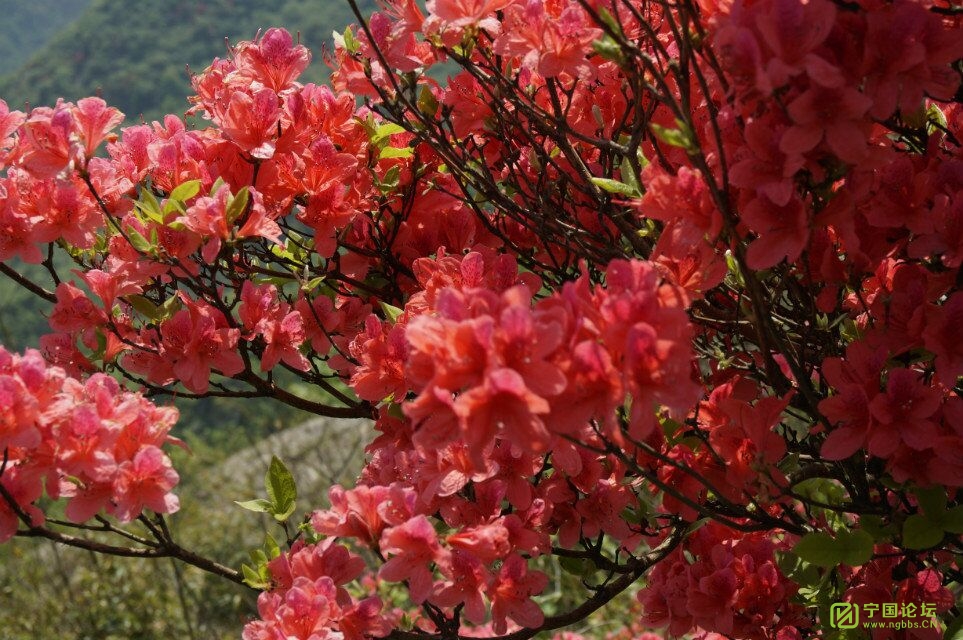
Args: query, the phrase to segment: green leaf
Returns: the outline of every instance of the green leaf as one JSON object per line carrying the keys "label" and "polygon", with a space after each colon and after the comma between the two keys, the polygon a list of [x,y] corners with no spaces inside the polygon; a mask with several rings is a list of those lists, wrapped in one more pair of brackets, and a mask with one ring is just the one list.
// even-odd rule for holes
{"label": "green leaf", "polygon": [[943,636],[943,640],[963,640],[963,615],[957,617],[949,623],[947,625]]}
{"label": "green leaf", "polygon": [[818,568],[814,565],[804,561],[794,553],[777,551],[775,555],[777,565],[782,573],[801,586],[809,586],[819,584],[821,578]]}
{"label": "green leaf", "polygon": [[214,182],[210,190],[209,195],[211,197],[213,197],[225,183],[222,177],[218,177]]}
{"label": "green leaf", "polygon": [[637,189],[627,184],[611,179],[596,177],[591,178],[591,182],[606,192],[633,197],[640,197],[641,195]]}
{"label": "green leaf", "polygon": [[243,187],[228,203],[226,211],[226,216],[229,223],[232,224],[244,213],[247,207],[249,199],[249,191],[248,187]]}
{"label": "green leaf", "polygon": [[313,278],[305,283],[301,287],[302,291],[309,292],[313,290],[319,286],[326,281],[326,276],[320,276]]}
{"label": "green leaf", "polygon": [[260,498],[246,501],[235,501],[235,503],[242,508],[250,511],[262,513],[271,513],[272,503],[264,498]]}
{"label": "green leaf", "polygon": [[410,147],[399,148],[395,147],[386,147],[379,153],[379,159],[404,158],[409,158],[413,156],[413,149]]}
{"label": "green leaf", "polygon": [[387,319],[392,322],[396,322],[398,317],[402,315],[403,310],[399,308],[382,301],[379,301],[379,304]]}
{"label": "green leaf", "polygon": [[272,559],[277,557],[281,554],[280,546],[271,534],[267,532],[264,547],[267,552],[268,557]]}
{"label": "green leaf", "polygon": [[102,360],[105,354],[107,342],[106,336],[102,330],[96,328],[95,333],[97,347],[91,357],[95,360]]}
{"label": "green leaf", "polygon": [[677,120],[677,124],[680,128],[672,129],[650,122],[650,128],[654,135],[661,141],[671,146],[679,147],[688,150],[693,148],[692,136],[686,124]]}
{"label": "green leaf", "polygon": [[158,320],[166,319],[172,316],[181,309],[182,304],[180,299],[177,295],[173,295],[164,302],[160,307],[160,315]]}
{"label": "green leaf", "polygon": [[946,511],[947,499],[945,489],[941,487],[932,487],[930,488],[918,488],[913,491],[924,514],[934,521],[938,521],[940,516]]}
{"label": "green leaf", "polygon": [[625,184],[641,195],[642,191],[642,188],[634,169],[630,163],[624,160],[620,166],[620,175],[624,184]]}
{"label": "green leaf", "polygon": [[273,456],[265,481],[265,488],[272,507],[271,511],[277,521],[284,521],[294,512],[297,493],[296,486],[293,476],[284,464],[277,456]]}
{"label": "green leaf", "polygon": [[169,199],[184,202],[194,197],[199,193],[201,184],[200,180],[190,180],[179,185],[172,190],[169,195]]}
{"label": "green leaf", "polygon": [[943,513],[940,522],[940,524],[943,530],[954,534],[963,534],[963,506],[958,506],[950,509]]}
{"label": "green leaf", "polygon": [[592,42],[592,49],[604,59],[620,63],[624,62],[625,58],[620,45],[609,35],[606,35],[602,38]]}
{"label": "green leaf", "polygon": [[907,518],[903,525],[902,540],[904,547],[917,550],[930,548],[940,543],[944,536],[944,532],[942,528],[923,515],[917,514]]}
{"label": "green leaf", "polygon": [[397,124],[389,122],[379,125],[371,139],[372,143],[376,143],[388,138],[393,135],[405,132],[404,128]]}
{"label": "green leaf", "polygon": [[168,198],[164,204],[163,213],[166,219],[170,214],[176,211],[182,214],[186,214],[186,208],[182,202],[171,198]]}
{"label": "green leaf", "polygon": [[255,549],[249,552],[249,556],[256,566],[260,569],[260,567],[268,562],[268,558],[265,552],[261,549]]}
{"label": "green leaf", "polygon": [[941,132],[947,128],[948,124],[947,118],[940,108],[935,104],[931,104],[927,112],[927,134],[932,135],[937,132]]}
{"label": "green leaf", "polygon": [[695,521],[690,524],[686,531],[686,535],[689,535],[697,531],[707,524],[711,520],[707,516],[706,518],[702,518]]}
{"label": "green leaf", "polygon": [[428,86],[423,86],[419,94],[417,101],[417,106],[420,112],[429,117],[433,118],[437,112],[438,106],[438,102],[433,93]]}
{"label": "green leaf", "polygon": [[336,43],[344,48],[347,53],[352,54],[357,53],[360,48],[360,44],[354,35],[352,30],[349,26],[342,35],[336,31],[332,34]]}
{"label": "green leaf", "polygon": [[159,223],[163,223],[163,216],[162,212],[152,210],[149,206],[145,206],[142,202],[135,203],[136,208],[142,215],[144,219],[150,220]]}
{"label": "green leaf", "polygon": [[242,573],[244,577],[244,583],[253,588],[258,589],[265,589],[269,587],[269,584],[251,567],[246,564],[242,564]]}
{"label": "green leaf", "polygon": [[149,188],[142,189],[140,194],[141,198],[138,204],[139,207],[142,211],[156,219],[160,219],[162,210],[159,202]]}
{"label": "green leaf", "polygon": [[817,532],[805,535],[795,546],[793,550],[798,557],[814,565],[825,567],[836,567],[842,560],[840,551],[836,544],[836,540],[826,533]]}
{"label": "green leaf", "polygon": [[559,557],[559,565],[564,572],[580,577],[587,577],[593,574],[596,570],[594,563],[590,560],[586,558]]}
{"label": "green leaf", "polygon": [[131,294],[125,297],[127,302],[139,313],[149,319],[154,320],[158,319],[159,315],[159,307],[143,295]]}
{"label": "green leaf", "polygon": [[884,525],[881,517],[867,514],[860,517],[860,528],[873,537],[874,541],[880,541],[892,538],[895,533],[895,527],[891,524]]}
{"label": "green leaf", "polygon": [[627,507],[623,509],[620,516],[622,520],[628,523],[638,525],[647,522],[648,510],[647,505],[643,503],[640,503],[632,507]]}
{"label": "green leaf", "polygon": [[138,232],[132,229],[128,229],[128,239],[132,247],[140,253],[150,253],[153,248],[149,241],[142,235]]}
{"label": "green leaf", "polygon": [[852,566],[859,566],[864,564],[872,558],[874,549],[874,541],[872,536],[864,530],[856,530],[854,531],[842,531],[837,534],[836,542],[842,563]]}
{"label": "green leaf", "polygon": [[384,177],[380,182],[379,187],[384,194],[394,189],[398,186],[400,179],[400,165],[396,165],[389,168]]}

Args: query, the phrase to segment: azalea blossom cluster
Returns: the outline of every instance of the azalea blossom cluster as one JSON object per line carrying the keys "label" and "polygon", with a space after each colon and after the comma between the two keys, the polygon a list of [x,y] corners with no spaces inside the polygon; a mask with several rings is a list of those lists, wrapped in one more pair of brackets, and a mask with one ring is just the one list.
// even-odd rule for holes
{"label": "azalea blossom cluster", "polygon": [[[468,621],[481,625],[488,615],[482,595],[489,601],[496,634],[506,631],[506,616],[523,626],[538,627],[544,618],[531,599],[548,585],[545,573],[528,570],[526,560],[550,552],[552,534],[565,546],[605,533],[634,550],[642,537],[618,516],[637,499],[622,479],[628,472],[619,458],[591,455],[572,442],[602,445],[603,439],[588,427],[590,419],[614,417],[629,388],[646,390],[637,394],[629,435],[645,439],[655,429],[654,406],[682,407],[699,396],[696,384],[659,387],[659,378],[676,370],[689,378],[692,357],[686,345],[687,320],[681,310],[682,291],[658,281],[654,267],[644,262],[619,262],[609,265],[605,287],[590,288],[587,278],[565,287],[560,295],[532,303],[533,292],[511,257],[473,252],[462,257],[444,256],[415,262],[421,289],[394,323],[381,323],[369,316],[368,327],[351,345],[352,353],[363,354],[351,382],[363,399],[416,394],[400,416],[384,413],[377,424],[382,435],[367,448],[372,457],[355,489],[332,489],[330,510],[316,513],[311,521],[316,531],[373,546],[389,557],[378,573],[385,580],[406,581],[413,603],[428,601],[447,610],[463,605]],[[442,540],[426,517],[438,512],[449,533]],[[595,407],[580,406],[591,393]],[[502,514],[503,500],[512,506],[512,513]],[[475,499],[465,499],[464,490],[470,485]],[[553,470],[545,467],[550,450]]]}
{"label": "azalea blossom cluster", "polygon": [[67,376],[62,369],[48,365],[37,350],[28,350],[23,356],[12,354],[0,346],[0,398],[3,408],[0,418],[0,447],[4,452],[0,484],[5,498],[0,503],[0,541],[10,540],[24,520],[29,526],[43,526],[45,514],[35,503],[45,494],[53,500],[66,499],[65,514],[72,523],[84,523],[99,514],[109,514],[121,522],[130,522],[146,509],[165,515],[179,510],[179,499],[171,492],[179,478],[162,446],[174,440],[167,434],[177,419],[176,409],[156,406],[140,395],[123,390],[113,378],[97,373],[82,381]]}
{"label": "azalea blossom cluster", "polygon": [[329,539],[315,545],[307,545],[299,541],[287,552],[271,560],[268,565],[274,584],[272,591],[262,593],[258,601],[259,613],[262,619],[247,625],[243,633],[244,640],[273,640],[277,638],[297,638],[342,637],[346,640],[361,640],[366,637],[386,635],[390,628],[388,619],[380,614],[382,603],[375,595],[356,602],[342,586],[358,577],[364,569],[364,560]]}
{"label": "azalea blossom cluster", "polygon": [[[429,450],[452,443],[467,445],[473,469],[483,472],[496,442],[534,455],[561,448],[560,436],[583,439],[593,420],[601,422],[609,435],[615,435],[617,409],[630,394],[629,434],[641,440],[653,433],[656,408],[665,407],[681,418],[702,394],[693,377],[689,322],[684,313],[685,291],[660,281],[655,266],[644,262],[612,261],[605,271],[605,287],[592,287],[586,277],[566,285],[559,294],[533,301],[535,283],[523,281],[509,256],[486,259],[475,251],[459,259],[451,257],[416,262],[416,274],[425,289],[412,297],[398,323],[363,335],[351,345],[360,362],[351,382],[361,397],[372,401],[416,395],[402,406],[406,418],[419,425],[413,437],[418,450]],[[381,340],[387,345],[375,347],[370,343]]]}
{"label": "azalea blossom cluster", "polygon": [[[652,571],[648,586],[637,594],[645,609],[644,620],[657,628],[666,627],[671,635],[679,636],[695,628],[709,629],[726,636],[750,638],[777,638],[781,640],[802,637],[799,627],[809,626],[801,609],[790,601],[796,586],[787,581],[774,562],[774,552],[778,547],[789,548],[785,542],[774,542],[768,535],[756,533],[741,535],[711,522],[698,531]],[[687,560],[686,553],[695,561]]]}
{"label": "azalea blossom cluster", "polygon": [[[196,75],[189,114],[207,124],[195,129],[176,116],[115,131],[123,116],[95,97],[22,113],[0,106],[0,262],[15,257],[42,265],[58,285],[50,291],[3,264],[4,272],[53,304],[43,356],[69,373],[126,398],[101,372],[110,369],[157,394],[269,396],[325,416],[372,418],[378,431],[356,486],[331,488],[328,508],[312,511],[291,547],[259,567],[269,579],[245,638],[406,637],[405,623],[441,637],[514,634],[520,640],[574,623],[627,590],[638,588],[639,624],[685,633],[790,640],[815,630],[832,598],[869,599],[898,565],[904,592],[947,601],[948,583],[961,581],[963,456],[962,350],[954,332],[963,317],[963,113],[961,105],[962,16],[953,3],[861,0],[516,1],[396,0],[335,38],[331,87],[300,83],[311,53],[284,30],[271,29]],[[129,519],[143,506],[162,513],[174,506],[151,499],[128,506],[82,467],[69,469],[72,502]],[[581,601],[552,616],[542,610],[554,567],[578,577]],[[20,431],[0,480],[24,511],[40,496],[16,485],[28,464]],[[51,256],[55,245],[68,250],[77,279],[62,278]],[[373,596],[374,577],[403,591]],[[158,448],[151,468],[170,470]]]}

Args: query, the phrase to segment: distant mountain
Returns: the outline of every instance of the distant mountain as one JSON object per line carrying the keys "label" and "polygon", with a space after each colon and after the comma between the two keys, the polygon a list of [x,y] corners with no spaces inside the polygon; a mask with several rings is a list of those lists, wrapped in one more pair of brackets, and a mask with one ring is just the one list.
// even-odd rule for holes
{"label": "distant mountain", "polygon": [[[87,0],[89,6],[83,14],[55,36],[20,68],[0,78],[0,96],[13,108],[22,108],[25,102],[32,105],[53,104],[59,96],[71,100],[98,94],[133,120],[153,120],[167,113],[183,113],[190,88],[186,67],[200,72],[216,57],[226,56],[225,38],[231,43],[254,38],[258,31],[279,25],[299,34],[301,42],[310,48],[315,57],[306,79],[318,82],[327,76],[322,60],[321,47],[330,47],[332,30],[340,31],[355,20],[346,0],[307,2],[292,0],[172,0],[148,2],[119,2],[115,0]],[[53,13],[68,5],[87,3],[76,0],[51,0],[42,3]],[[374,4],[373,0],[358,2],[368,12]]]}
{"label": "distant mountain", "polygon": [[91,0],[31,0],[27,2],[20,0],[0,0],[0,14],[3,18],[0,27],[0,75],[12,73],[31,57],[37,50],[45,45],[57,32],[71,23],[91,4]]}

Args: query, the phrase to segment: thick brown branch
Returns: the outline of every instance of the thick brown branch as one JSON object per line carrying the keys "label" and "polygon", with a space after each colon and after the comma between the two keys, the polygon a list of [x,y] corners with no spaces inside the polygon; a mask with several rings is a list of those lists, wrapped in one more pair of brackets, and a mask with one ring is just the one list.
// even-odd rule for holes
{"label": "thick brown branch", "polygon": [[16,282],[19,285],[28,290],[32,293],[52,303],[56,303],[56,297],[54,293],[49,291],[33,282],[6,264],[0,262],[0,272]]}
{"label": "thick brown branch", "polygon": [[238,571],[172,543],[157,547],[144,548],[116,546],[51,530],[44,527],[32,527],[17,531],[17,537],[36,537],[45,538],[64,545],[113,556],[141,558],[156,558],[171,557],[239,584],[244,584],[242,576]]}

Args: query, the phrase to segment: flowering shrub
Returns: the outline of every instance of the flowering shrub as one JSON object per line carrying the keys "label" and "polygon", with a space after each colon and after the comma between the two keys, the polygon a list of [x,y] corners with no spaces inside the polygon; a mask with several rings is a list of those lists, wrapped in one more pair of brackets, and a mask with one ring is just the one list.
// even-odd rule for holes
{"label": "flowering shrub", "polygon": [[[955,333],[963,317],[963,165],[960,73],[963,42],[960,8],[951,2],[790,0],[644,2],[633,0],[392,1],[336,38],[331,87],[299,83],[311,53],[283,30],[271,29],[194,77],[190,112],[210,125],[191,130],[176,116],[114,132],[124,117],[95,97],[20,114],[0,102],[0,257],[42,264],[59,284],[52,292],[1,263],[1,271],[53,304],[41,355],[0,353],[0,392],[3,399],[0,537],[38,535],[107,553],[173,556],[263,591],[244,638],[505,637],[519,640],[580,622],[624,591],[637,589],[642,611],[625,627],[642,639],[650,627],[677,636],[792,639],[826,633],[832,602],[926,602],[929,617],[950,617],[963,529],[962,349]],[[120,388],[106,370],[153,394],[267,396],[328,417],[371,417],[378,432],[356,486],[330,488],[330,505],[290,527],[297,491],[279,460],[267,476],[268,497],[241,505],[273,515],[285,527],[286,549],[270,540],[241,575],[176,545],[162,515],[176,511],[175,474],[161,449],[174,414]],[[554,566],[580,577],[585,587],[571,610],[545,611]],[[139,546],[118,547],[61,532],[66,525],[100,529]],[[67,499],[67,521],[43,520],[44,496]],[[54,248],[71,255],[75,278],[55,272]],[[135,519],[148,527],[144,537],[118,525]],[[938,638],[937,627],[924,625],[912,637]]]}
{"label": "flowering shrub", "polygon": [[180,503],[171,491],[179,479],[161,446],[178,441],[167,434],[177,419],[176,409],[156,406],[141,396],[122,390],[115,379],[97,372],[82,382],[67,376],[61,368],[48,366],[38,351],[30,350],[23,356],[11,354],[0,346],[0,397],[3,401],[0,441],[4,451],[1,485],[4,501],[0,503],[0,541],[8,541],[18,530],[21,519],[31,530],[44,524],[44,513],[34,504],[45,492],[53,499],[66,498],[65,514],[70,523],[81,524],[104,512],[125,523],[137,518],[145,508],[160,514],[177,512]]}

